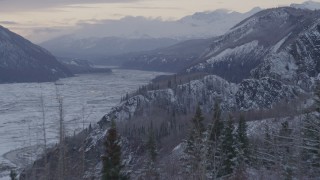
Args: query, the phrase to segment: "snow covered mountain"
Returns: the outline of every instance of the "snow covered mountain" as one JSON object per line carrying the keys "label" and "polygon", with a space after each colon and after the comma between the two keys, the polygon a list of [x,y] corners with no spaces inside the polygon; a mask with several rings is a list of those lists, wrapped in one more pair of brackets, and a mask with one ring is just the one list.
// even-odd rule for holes
{"label": "snow covered mountain", "polygon": [[298,83],[302,86],[309,82],[304,79],[309,78],[316,77],[320,71],[319,52],[320,40],[320,11],[314,11],[285,7],[281,8],[264,10],[238,24],[227,33],[213,41],[211,46],[194,65],[186,70],[188,72],[205,72],[218,75],[232,82],[240,82],[246,78],[255,78],[270,77],[285,82]]}
{"label": "snow covered mountain", "polygon": [[131,69],[150,70],[174,72],[178,72],[191,65],[212,42],[212,38],[209,39],[197,39],[185,41],[179,43],[168,47],[156,49],[156,50],[142,52],[132,53],[111,57],[110,57],[108,61],[114,61],[121,62],[121,67]]}
{"label": "snow covered mountain", "polygon": [[140,17],[128,17],[118,20],[107,20],[95,23],[83,24],[71,35],[67,35],[43,42],[41,45],[51,51],[55,56],[60,57],[103,59],[108,63],[108,61],[112,61],[112,58],[105,58],[105,57],[134,52],[139,52],[153,50],[170,46],[182,41],[192,39],[202,39],[222,35],[232,27],[244,19],[261,10],[260,8],[255,8],[250,11],[245,13],[231,12],[227,10],[218,10],[211,12],[199,12],[175,21],[166,21],[159,19],[151,19]]}
{"label": "snow covered mountain", "polygon": [[[210,44],[214,38],[206,38],[204,39],[196,39],[184,41],[169,47],[161,48],[152,51],[133,53],[112,57],[107,60],[110,61],[116,61],[123,62],[122,67],[127,68],[139,69],[148,70],[167,71],[172,72],[178,72],[191,65],[201,55]],[[234,25],[235,25],[251,15],[262,10],[259,8],[255,8],[250,11],[246,13],[241,13],[229,11],[224,9],[220,9],[212,12],[206,12],[196,13],[193,15],[185,17],[176,22],[186,25],[190,26],[190,29],[202,29],[208,32],[201,31],[194,34],[198,34],[204,37],[211,37],[223,34]]]}
{"label": "snow covered mountain", "polygon": [[[191,28],[190,29],[194,31],[193,34],[200,34],[197,37],[212,37],[222,35],[232,27],[243,20],[258,12],[262,10],[261,8],[257,7],[256,7],[251,10],[245,13],[241,13],[224,9],[220,9],[210,12],[199,12],[189,16],[184,17],[176,22],[187,25]],[[192,36],[196,37],[198,35],[194,35]]]}
{"label": "snow covered mountain", "polygon": [[316,10],[320,9],[320,3],[315,1],[307,1],[301,4],[292,4],[289,6],[296,8],[305,9]]}
{"label": "snow covered mountain", "polygon": [[157,19],[141,17],[133,17],[131,16],[125,17],[119,20],[106,20],[96,21],[92,23],[83,23],[73,34],[80,38],[97,37],[120,37],[132,39],[142,39],[147,37],[152,38],[162,38],[185,39],[195,39],[212,37],[224,34],[227,31],[236,24],[248,17],[260,11],[260,8],[255,8],[245,13],[235,12],[223,9],[205,12],[199,12],[189,16],[187,16],[177,20],[164,20],[159,18]]}
{"label": "snow covered mountain", "polygon": [[18,35],[1,26],[0,27],[0,83],[15,82],[35,82],[52,81],[56,80],[60,78],[67,77],[72,75],[72,73],[62,65],[47,51],[39,46],[35,45]]}

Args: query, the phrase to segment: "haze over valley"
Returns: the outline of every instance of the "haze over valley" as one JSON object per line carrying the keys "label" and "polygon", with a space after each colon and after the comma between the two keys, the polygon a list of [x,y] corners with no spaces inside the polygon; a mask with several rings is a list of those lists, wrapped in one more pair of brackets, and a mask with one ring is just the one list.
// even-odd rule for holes
{"label": "haze over valley", "polygon": [[318,179],[320,175],[320,48],[320,1],[285,0],[274,1],[256,0],[243,0],[240,4],[230,0],[221,1],[143,0],[46,1],[32,0],[26,2],[0,0],[0,180],[74,180],[173,179],[203,180],[252,179],[270,180],[295,179]]}

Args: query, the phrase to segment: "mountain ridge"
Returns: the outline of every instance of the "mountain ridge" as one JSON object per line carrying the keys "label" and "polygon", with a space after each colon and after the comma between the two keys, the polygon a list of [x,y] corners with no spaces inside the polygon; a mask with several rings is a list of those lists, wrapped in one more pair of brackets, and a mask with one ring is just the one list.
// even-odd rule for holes
{"label": "mountain ridge", "polygon": [[[317,24],[317,20],[320,16],[320,11],[314,11],[291,8],[277,8],[262,11],[241,22],[233,28],[225,35],[221,36],[215,40],[198,61],[194,65],[187,69],[187,72],[198,71],[202,71],[219,75],[233,81],[238,82],[245,78],[248,78],[252,76],[251,72],[262,63],[266,62],[269,57],[275,56],[281,52],[288,54],[290,57],[290,45],[295,42],[299,42],[299,35],[304,32],[306,28],[311,28]],[[314,37],[310,47],[316,49],[316,43],[318,38]],[[241,70],[241,66],[246,66],[247,68]],[[317,54],[315,50],[310,52]],[[282,61],[289,61],[289,59],[285,59]],[[238,68],[242,71],[237,72]],[[317,28],[312,28],[316,31],[317,31]],[[243,64],[247,62],[247,66]]]}
{"label": "mountain ridge", "polygon": [[[157,19],[149,19],[141,17],[128,17],[115,21],[109,21],[97,22],[97,24],[85,24],[78,31],[71,35],[66,35],[41,43],[40,44],[54,53],[58,57],[80,58],[100,55],[99,60],[105,59],[107,63],[109,59],[107,57],[122,54],[136,52],[143,52],[160,48],[164,48],[178,43],[182,41],[196,39],[211,38],[218,35],[221,35],[231,27],[245,18],[261,10],[260,8],[255,8],[250,11],[245,13],[232,12],[230,13],[225,10],[218,10],[211,12],[200,12],[180,19],[175,21],[165,21]],[[148,41],[147,40],[154,42],[148,44],[142,40]],[[215,26],[216,24],[220,24],[220,26]],[[91,37],[93,33],[95,37]],[[117,38],[114,40],[111,38]],[[129,46],[131,42],[132,46]],[[136,47],[142,47],[139,49]]]}
{"label": "mountain ridge", "polygon": [[1,26],[0,27],[0,83],[21,82],[33,82],[54,81],[61,78],[72,76],[72,73],[65,67],[57,61],[53,55],[46,50],[39,46],[33,44],[29,41],[18,35]]}

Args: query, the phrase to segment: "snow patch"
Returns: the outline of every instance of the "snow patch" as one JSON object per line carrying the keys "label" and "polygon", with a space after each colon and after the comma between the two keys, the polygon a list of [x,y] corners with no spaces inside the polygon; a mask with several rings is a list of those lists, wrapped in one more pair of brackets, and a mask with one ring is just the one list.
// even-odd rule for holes
{"label": "snow patch", "polygon": [[288,35],[281,40],[273,47],[272,52],[276,53],[280,48],[282,45],[288,38],[291,34],[290,32]]}
{"label": "snow patch", "polygon": [[233,56],[237,56],[242,54],[246,54],[255,50],[257,50],[259,42],[256,40],[253,41],[245,44],[244,44],[240,46],[234,47],[236,48],[229,48],[223,51],[219,54],[217,56],[213,57],[206,61],[208,63],[212,63],[210,64],[224,60],[225,57],[233,55]]}

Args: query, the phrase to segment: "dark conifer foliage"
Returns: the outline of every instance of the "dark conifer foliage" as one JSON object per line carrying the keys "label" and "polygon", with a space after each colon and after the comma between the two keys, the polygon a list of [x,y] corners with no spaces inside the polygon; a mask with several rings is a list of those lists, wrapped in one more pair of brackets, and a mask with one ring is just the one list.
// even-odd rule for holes
{"label": "dark conifer foliage", "polygon": [[217,102],[215,102],[214,108],[213,112],[214,110],[213,119],[213,124],[212,129],[210,135],[210,139],[214,141],[215,141],[220,137],[221,133],[221,132],[223,129],[223,123],[221,117],[221,113],[220,104]]}
{"label": "dark conifer foliage", "polygon": [[16,174],[15,170],[11,170],[10,172],[10,176],[11,180],[17,180],[17,172]]}
{"label": "dark conifer foliage", "polygon": [[159,178],[159,173],[157,170],[156,164],[158,152],[157,149],[157,144],[153,127],[152,122],[151,125],[150,129],[148,133],[148,139],[146,145],[147,150],[148,154],[148,160],[146,164],[147,165],[146,169],[146,173],[145,178],[154,180],[158,180]]}
{"label": "dark conifer foliage", "polygon": [[196,112],[194,118],[192,120],[193,126],[195,133],[196,133],[200,136],[205,130],[204,125],[203,123],[204,119],[200,106],[198,106],[196,110]]}
{"label": "dark conifer foliage", "polygon": [[[304,120],[303,124],[302,135],[303,139],[302,146],[303,148],[302,153],[303,159],[306,163],[306,165],[308,169],[313,170],[319,168],[320,168],[320,133],[319,129],[320,125],[318,117],[313,117],[312,118],[310,114],[307,114]],[[319,123],[318,128],[317,127],[317,123]]]}
{"label": "dark conifer foliage", "polygon": [[278,147],[279,148],[277,153],[278,153],[279,160],[281,165],[281,167],[283,170],[284,179],[289,180],[293,178],[294,163],[293,152],[293,145],[292,130],[289,125],[288,121],[286,121],[281,124],[281,129],[280,129],[277,141]]}
{"label": "dark conifer foliage", "polygon": [[152,126],[149,132],[148,139],[146,146],[147,144],[147,148],[150,160],[153,162],[155,162],[157,157],[157,149],[155,137],[153,128]]}
{"label": "dark conifer foliage", "polygon": [[122,173],[123,166],[121,163],[121,151],[120,140],[117,132],[116,125],[114,121],[112,121],[112,123],[111,127],[108,131],[105,142],[104,144],[106,149],[105,153],[102,157],[103,166],[102,171],[102,180],[124,180],[129,178]]}
{"label": "dark conifer foliage", "polygon": [[233,118],[230,114],[229,117],[227,121],[221,137],[222,139],[222,150],[223,156],[223,166],[222,175],[227,175],[233,173],[234,168],[236,164],[235,163],[236,159],[235,138],[233,131],[234,131]]}
{"label": "dark conifer foliage", "polygon": [[187,170],[194,178],[202,176],[205,169],[204,168],[204,164],[203,159],[204,161],[205,154],[204,154],[206,146],[204,140],[204,134],[205,130],[203,122],[204,120],[200,106],[198,106],[195,113],[194,117],[192,119],[191,123],[191,127],[189,137],[186,143],[187,145],[185,152],[187,155]]}
{"label": "dark conifer foliage", "polygon": [[303,122],[302,135],[303,142],[302,143],[303,150],[302,151],[302,157],[304,161],[307,168],[311,174],[320,174],[320,87],[318,84],[317,90],[315,93],[315,99],[316,111],[317,113],[313,116],[309,114],[307,114]]}
{"label": "dark conifer foliage", "polygon": [[237,134],[238,152],[241,156],[239,157],[238,161],[241,165],[244,162],[248,163],[249,159],[250,152],[249,147],[249,140],[247,134],[247,126],[245,118],[243,115],[240,115],[240,117],[238,125]]}

